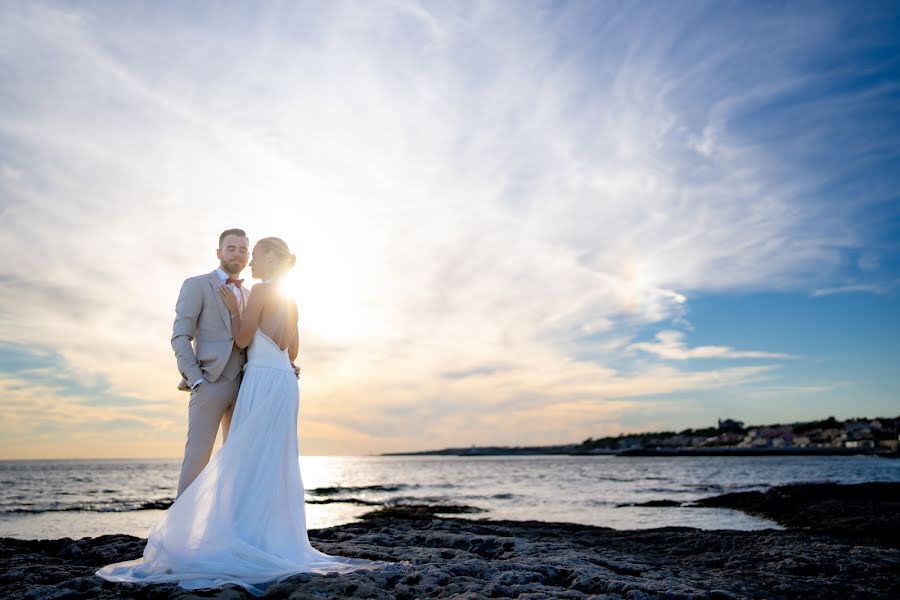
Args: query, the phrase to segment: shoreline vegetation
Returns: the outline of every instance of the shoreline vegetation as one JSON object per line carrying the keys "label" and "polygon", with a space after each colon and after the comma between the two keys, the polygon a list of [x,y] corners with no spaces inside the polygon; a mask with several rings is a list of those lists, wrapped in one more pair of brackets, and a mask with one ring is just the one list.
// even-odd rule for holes
{"label": "shoreline vegetation", "polygon": [[[264,598],[424,598],[428,597],[505,598],[587,598],[599,595],[609,599],[864,598],[900,598],[900,483],[831,484],[815,483],[773,487],[765,492],[741,492],[705,498],[689,506],[732,508],[775,520],[786,528],[751,531],[701,530],[685,527],[625,530],[566,523],[459,518],[478,509],[464,505],[392,505],[367,513],[356,522],[309,532],[314,545],[327,553],[394,561],[407,560],[411,563],[377,571],[335,575],[300,574],[271,586]],[[32,540],[0,538],[0,597],[59,598],[253,598],[237,586],[189,591],[170,585],[113,584],[92,575],[101,565],[140,557],[146,540],[119,534],[80,539]]]}
{"label": "shoreline vegetation", "polygon": [[554,455],[675,456],[761,456],[774,455],[831,456],[872,455],[894,458],[900,457],[900,417],[870,419],[863,417],[839,421],[832,416],[824,420],[795,423],[745,426],[743,422],[730,419],[720,419],[715,427],[674,431],[645,432],[586,439],[580,443],[539,446],[476,446],[417,451],[383,453],[378,456],[416,456],[437,455],[460,456]]}

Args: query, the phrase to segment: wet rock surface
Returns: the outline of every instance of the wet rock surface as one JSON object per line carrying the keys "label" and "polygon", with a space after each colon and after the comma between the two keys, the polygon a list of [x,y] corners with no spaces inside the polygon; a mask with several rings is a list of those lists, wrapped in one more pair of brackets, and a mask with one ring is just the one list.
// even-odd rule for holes
{"label": "wet rock surface", "polygon": [[[809,531],[706,531],[676,527],[626,531],[564,523],[533,521],[503,521],[443,516],[467,511],[466,506],[453,509],[420,506],[376,511],[359,522],[309,532],[313,545],[328,553],[410,563],[381,570],[340,575],[298,575],[268,588],[265,598],[513,598],[706,599],[749,598],[900,598],[900,549],[878,538],[842,530],[839,535]],[[0,538],[0,598],[253,598],[245,589],[234,586],[187,592],[174,585],[112,584],[94,576],[93,571],[106,564],[140,557],[146,540],[125,535],[110,535],[93,538],[32,541]]]}
{"label": "wet rock surface", "polygon": [[900,546],[900,483],[884,482],[873,482],[849,485],[830,483],[802,484],[779,486],[764,492],[743,492],[726,494],[700,500],[696,506],[731,508],[772,519],[789,528],[855,537],[870,537],[892,546]]}

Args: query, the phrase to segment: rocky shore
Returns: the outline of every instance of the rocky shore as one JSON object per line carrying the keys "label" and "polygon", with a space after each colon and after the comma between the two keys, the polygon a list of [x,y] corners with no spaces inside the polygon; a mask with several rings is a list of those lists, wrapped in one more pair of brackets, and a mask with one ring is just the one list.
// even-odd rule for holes
{"label": "rocky shore", "polygon": [[700,506],[729,508],[772,519],[791,529],[831,534],[860,539],[871,538],[896,547],[900,544],[900,484],[881,482],[874,482],[852,485],[842,485],[831,483],[778,486],[765,492],[746,492],[726,494],[700,500],[696,504]]}
{"label": "rocky shore", "polygon": [[[271,587],[264,598],[546,598],[670,599],[783,598],[900,598],[900,546],[896,537],[898,484],[861,484],[857,486],[813,484],[776,488],[765,493],[731,494],[700,501],[702,505],[736,507],[779,520],[788,530],[738,531],[707,531],[678,527],[626,531],[564,523],[488,520],[450,515],[468,512],[468,507],[395,507],[373,511],[358,522],[310,532],[311,541],[324,552],[411,563],[380,571],[341,575],[299,575]],[[104,564],[140,557],[145,541],[131,536],[109,535],[93,538],[32,541],[0,538],[0,598],[253,598],[241,588],[235,586],[189,592],[172,585],[111,584],[92,575]]]}

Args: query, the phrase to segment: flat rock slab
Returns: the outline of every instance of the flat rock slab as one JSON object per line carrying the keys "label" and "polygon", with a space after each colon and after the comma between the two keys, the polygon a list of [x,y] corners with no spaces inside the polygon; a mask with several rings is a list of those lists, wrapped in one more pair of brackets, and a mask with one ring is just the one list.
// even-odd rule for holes
{"label": "flat rock slab", "polygon": [[[486,598],[592,598],[625,599],[830,598],[900,599],[900,549],[873,540],[798,531],[702,531],[685,527],[624,531],[565,523],[502,521],[439,517],[420,507],[405,518],[402,510],[371,514],[363,521],[310,532],[312,544],[327,553],[393,561],[408,560],[410,565],[397,565],[385,570],[337,575],[298,575],[270,587],[264,598]],[[94,570],[106,564],[140,557],[146,540],[124,535],[109,535],[93,538],[32,541],[0,538],[0,598],[182,598],[253,598],[236,585],[190,592],[173,585],[114,584],[93,576]]]}
{"label": "flat rock slab", "polygon": [[869,482],[856,484],[816,483],[795,484],[774,487],[764,492],[759,491],[731,493],[702,499],[694,504],[698,506],[730,508],[773,519],[788,528],[855,537],[869,537],[895,547],[900,546],[900,482]]}

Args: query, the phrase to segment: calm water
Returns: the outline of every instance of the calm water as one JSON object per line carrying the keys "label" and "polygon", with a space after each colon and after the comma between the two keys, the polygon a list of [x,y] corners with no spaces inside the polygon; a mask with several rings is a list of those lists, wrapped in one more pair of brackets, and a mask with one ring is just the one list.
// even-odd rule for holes
{"label": "calm water", "polygon": [[[520,457],[300,457],[300,464],[307,497],[307,527],[318,528],[349,522],[373,508],[352,503],[357,499],[382,505],[407,503],[468,504],[485,510],[467,517],[564,521],[626,529],[676,525],[712,529],[745,529],[778,528],[774,523],[725,509],[620,507],[616,504],[665,499],[687,501],[732,491],[764,490],[773,485],[801,482],[830,482],[900,481],[900,461],[871,457],[613,457],[524,456]],[[49,538],[95,536],[110,533],[126,533],[143,537],[162,512],[155,503],[171,502],[176,490],[180,460],[59,461],[0,461],[0,537]]]}

